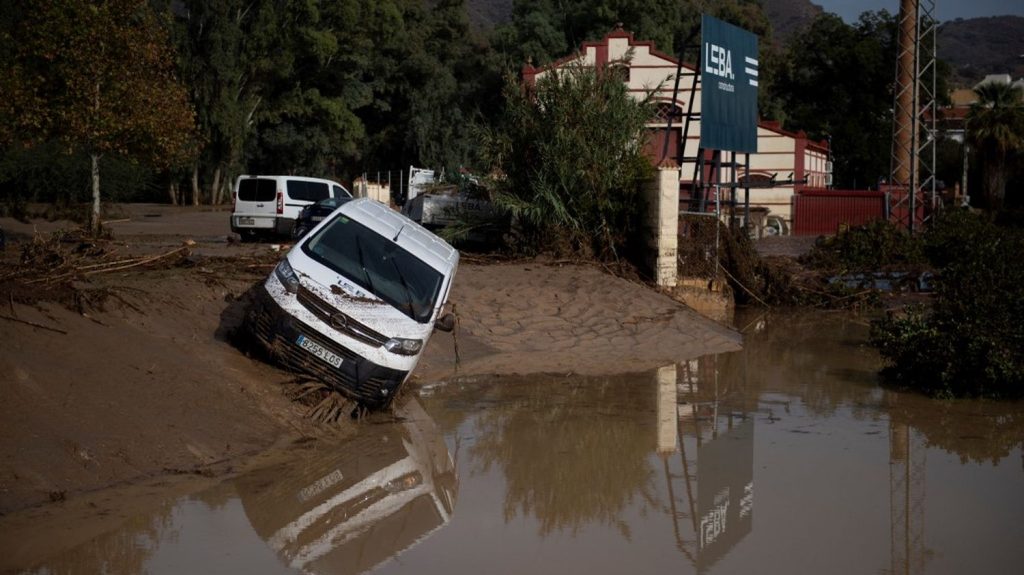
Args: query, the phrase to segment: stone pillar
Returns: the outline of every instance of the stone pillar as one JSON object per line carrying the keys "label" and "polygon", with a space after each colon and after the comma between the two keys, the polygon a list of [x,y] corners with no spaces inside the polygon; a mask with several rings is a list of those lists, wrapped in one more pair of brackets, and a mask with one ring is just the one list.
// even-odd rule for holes
{"label": "stone pillar", "polygon": [[656,284],[662,287],[675,287],[677,283],[678,218],[680,169],[674,162],[667,160],[656,169],[656,175],[645,191],[645,197],[648,207],[646,222],[649,233],[650,256],[648,258]]}
{"label": "stone pillar", "polygon": [[657,452],[663,455],[676,453],[678,444],[678,418],[677,372],[675,364],[669,364],[658,369],[655,376],[658,391],[657,396],[658,429]]}

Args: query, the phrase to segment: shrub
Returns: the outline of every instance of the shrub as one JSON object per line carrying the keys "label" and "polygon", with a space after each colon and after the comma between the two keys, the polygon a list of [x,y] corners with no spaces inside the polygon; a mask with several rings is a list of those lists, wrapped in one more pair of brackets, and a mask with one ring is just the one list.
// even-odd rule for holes
{"label": "shrub", "polygon": [[917,389],[935,396],[959,397],[963,396],[1018,397],[1024,394],[1024,262],[1020,255],[1024,249],[1024,234],[1019,230],[1001,228],[979,217],[962,212],[941,217],[924,235],[924,250],[939,267],[935,282],[935,298],[931,311],[915,307],[873,323],[871,341],[888,363],[882,374],[887,382],[898,387]]}
{"label": "shrub", "polygon": [[804,264],[819,270],[837,273],[876,271],[898,267],[917,266],[925,262],[920,239],[886,220],[875,220],[865,225],[845,230],[835,236],[823,239],[801,260]]}

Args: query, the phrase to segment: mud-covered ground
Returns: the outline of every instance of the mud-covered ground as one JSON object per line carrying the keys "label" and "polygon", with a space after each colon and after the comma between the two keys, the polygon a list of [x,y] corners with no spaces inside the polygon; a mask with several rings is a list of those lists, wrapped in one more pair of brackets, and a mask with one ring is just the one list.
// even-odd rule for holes
{"label": "mud-covered ground", "polygon": [[[240,244],[230,237],[227,211],[132,204],[107,225],[113,238],[92,244],[69,236],[58,247],[63,258],[47,259],[35,253],[29,270],[21,263],[25,245],[52,240],[52,232],[73,227],[69,222],[20,222],[0,217],[8,241],[0,264],[0,528],[31,524],[29,516],[60,517],[62,506],[96,498],[102,488],[149,485],[171,486],[229,473],[252,455],[295,439],[351,432],[351,421],[327,427],[304,417],[310,408],[288,398],[295,376],[249,356],[232,342],[245,311],[245,293],[264,278],[287,246],[272,243]],[[739,335],[648,287],[608,275],[597,268],[540,261],[485,263],[466,257],[460,267],[451,301],[460,320],[455,334],[436,333],[410,383],[416,386],[461,376],[501,373],[557,373],[606,374],[637,370],[739,348]]]}

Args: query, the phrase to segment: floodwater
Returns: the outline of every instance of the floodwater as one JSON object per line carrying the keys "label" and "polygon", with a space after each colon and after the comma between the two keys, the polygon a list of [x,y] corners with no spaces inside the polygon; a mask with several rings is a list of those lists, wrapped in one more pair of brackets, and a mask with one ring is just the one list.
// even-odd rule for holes
{"label": "floodwater", "polygon": [[429,387],[405,404],[396,417],[362,424],[357,435],[332,445],[317,441],[297,446],[286,459],[226,481],[211,490],[162,504],[155,514],[133,518],[118,529],[36,566],[34,572],[185,573],[414,573],[419,574],[510,573],[1024,573],[1024,403],[944,402],[883,390],[876,385],[877,354],[866,346],[867,322],[842,315],[817,313],[743,318],[736,322],[746,335],[743,352],[706,357],[644,373],[612,377],[481,378]]}

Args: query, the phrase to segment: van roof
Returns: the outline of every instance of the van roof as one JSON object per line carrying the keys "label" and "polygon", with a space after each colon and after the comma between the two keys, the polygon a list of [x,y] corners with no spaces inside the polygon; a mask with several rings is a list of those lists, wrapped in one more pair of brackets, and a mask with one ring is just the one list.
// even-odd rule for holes
{"label": "van roof", "polygon": [[335,184],[339,183],[329,178],[289,175],[276,175],[254,174],[250,175],[244,174],[238,176],[238,180],[255,178],[276,179],[287,179],[305,181],[327,182]]}
{"label": "van roof", "polygon": [[356,219],[362,224],[387,237],[393,238],[396,243],[421,259],[429,265],[447,275],[457,263],[459,258],[458,251],[442,239],[402,214],[379,202],[368,198],[358,198],[345,203],[341,208],[342,213]]}

